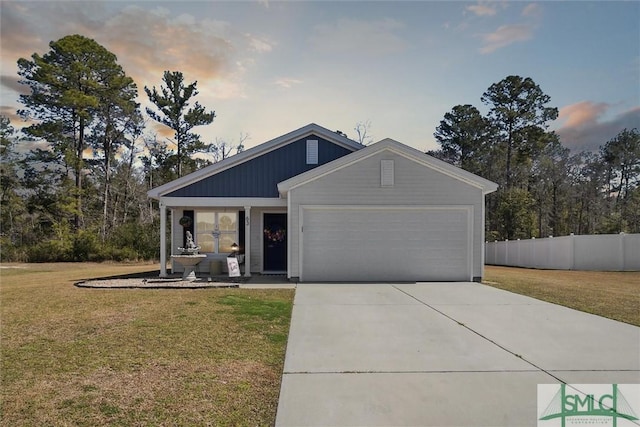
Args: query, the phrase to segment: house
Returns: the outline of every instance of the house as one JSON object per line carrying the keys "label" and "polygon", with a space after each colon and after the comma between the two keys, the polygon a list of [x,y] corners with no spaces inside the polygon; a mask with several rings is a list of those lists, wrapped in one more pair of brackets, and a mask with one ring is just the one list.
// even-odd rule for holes
{"label": "house", "polygon": [[[479,281],[483,275],[484,255],[484,197],[498,188],[496,184],[391,139],[386,139],[366,147],[341,135],[313,123],[149,191],[149,197],[159,200],[161,215],[161,276],[167,273],[166,227],[167,211],[171,211],[171,254],[184,244],[185,230],[191,231],[197,243],[211,260],[226,257],[236,242],[244,256],[244,274],[286,274],[289,279],[304,281]],[[208,263],[203,261],[200,272],[208,271]]]}

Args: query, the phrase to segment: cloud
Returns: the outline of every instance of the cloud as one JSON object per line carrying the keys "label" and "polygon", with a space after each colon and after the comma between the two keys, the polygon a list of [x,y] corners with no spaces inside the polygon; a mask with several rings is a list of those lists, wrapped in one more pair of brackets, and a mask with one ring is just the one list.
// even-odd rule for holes
{"label": "cloud", "polygon": [[521,15],[527,17],[539,17],[542,13],[540,5],[536,3],[530,3],[522,10]]}
{"label": "cloud", "polygon": [[301,84],[302,82],[303,81],[296,79],[292,78],[288,78],[284,77],[286,78],[281,78],[275,81],[275,84],[283,88],[288,89],[295,85]]}
{"label": "cloud", "polygon": [[499,49],[518,42],[523,42],[531,39],[534,31],[534,26],[527,24],[513,24],[511,25],[505,25],[501,26],[494,32],[481,35],[484,46],[478,50],[483,54],[491,53]]}
{"label": "cloud", "polygon": [[[8,89],[11,91],[21,95],[24,94],[30,94],[31,92],[29,86],[19,83],[21,79],[18,75],[0,75],[0,85],[4,88]],[[2,97],[8,96],[9,95],[3,94]]]}
{"label": "cloud", "polygon": [[150,129],[152,134],[156,135],[157,139],[163,142],[167,142],[173,147],[175,147],[174,139],[175,135],[175,131],[169,127],[165,125],[150,119],[147,125]]}
{"label": "cloud", "polygon": [[50,41],[59,39],[65,35],[78,33],[85,34],[91,34],[102,26],[101,19],[104,15],[104,8],[102,2],[2,2],[2,12],[0,16],[0,29],[2,41],[3,59],[14,58],[16,62],[19,57],[29,57],[35,52],[43,53],[48,47]]}
{"label": "cloud", "polygon": [[[540,23],[540,19],[542,15],[542,8],[536,3],[530,3],[523,8],[521,14],[524,22],[513,24],[502,25],[492,32],[478,35],[483,40],[483,45],[479,50],[480,53],[485,54],[493,53],[497,50],[519,42],[524,42],[532,39],[536,28]],[[492,10],[497,10],[494,6]],[[478,7],[483,4],[479,3]],[[506,7],[503,2],[503,7]],[[488,14],[488,11],[484,13]]]}
{"label": "cloud", "polygon": [[246,34],[246,36],[249,40],[249,43],[252,49],[256,51],[261,53],[270,52],[272,51],[272,44],[267,42],[267,41],[257,38],[254,37],[250,34]]}
{"label": "cloud", "polygon": [[477,4],[468,6],[464,9],[473,13],[478,16],[492,16],[497,14],[497,8],[495,4],[491,4],[484,2],[478,2]]}
{"label": "cloud", "polygon": [[556,131],[564,145],[574,151],[596,151],[609,140],[613,138],[621,131],[626,128],[628,129],[637,128],[640,122],[640,106],[631,109],[618,114],[607,120],[602,119],[611,107],[607,104],[585,101],[566,106],[560,109],[559,114],[560,127]]}
{"label": "cloud", "polygon": [[127,72],[143,81],[159,81],[164,70],[181,70],[187,78],[192,79],[196,76],[204,76],[208,79],[220,78],[232,73],[234,44],[225,36],[225,27],[224,23],[207,20],[196,21],[193,17],[184,14],[172,19],[163,8],[147,10],[137,6],[128,6],[115,16],[106,21],[102,32],[102,39],[107,47],[114,52],[127,52]]}
{"label": "cloud", "polygon": [[605,103],[595,103],[587,101],[583,101],[578,103],[569,105],[564,107],[559,110],[558,120],[562,122],[564,127],[578,128],[598,120],[598,118],[604,114],[610,106]]}
{"label": "cloud", "polygon": [[17,113],[16,108],[8,106],[2,105],[4,106],[0,106],[0,115],[4,116],[10,119],[11,126],[15,129],[23,127],[28,125]]}
{"label": "cloud", "polygon": [[[131,5],[116,2],[120,9],[108,12],[102,2],[61,2],[3,2],[1,20],[3,59],[3,70],[10,60],[14,66],[19,57],[29,57],[34,51],[44,55],[48,50],[48,42],[72,34],[83,34],[92,38],[117,55],[119,62],[130,76],[134,78],[139,87],[159,85],[164,70],[181,70],[188,81],[198,80],[200,89],[206,82],[220,90],[212,95],[218,98],[243,97],[246,67],[253,64],[258,56],[272,51],[272,44],[262,38],[239,30],[228,22],[204,18],[187,14],[172,15],[169,10],[146,3]],[[5,73],[10,75],[11,71],[7,65]]]}
{"label": "cloud", "polygon": [[403,51],[406,47],[406,42],[396,33],[405,27],[403,23],[393,19],[387,19],[370,21],[342,18],[334,23],[317,25],[311,38],[311,42],[315,49],[323,52],[373,55],[383,55]]}

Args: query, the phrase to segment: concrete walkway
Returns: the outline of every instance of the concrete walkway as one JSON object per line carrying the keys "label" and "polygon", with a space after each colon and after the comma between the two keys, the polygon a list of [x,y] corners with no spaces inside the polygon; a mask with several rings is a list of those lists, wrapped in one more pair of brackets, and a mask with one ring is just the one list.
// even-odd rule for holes
{"label": "concrete walkway", "polygon": [[537,384],[640,383],[640,328],[475,283],[430,283],[423,284],[298,284],[294,305],[277,416],[276,426],[535,426],[537,421]]}

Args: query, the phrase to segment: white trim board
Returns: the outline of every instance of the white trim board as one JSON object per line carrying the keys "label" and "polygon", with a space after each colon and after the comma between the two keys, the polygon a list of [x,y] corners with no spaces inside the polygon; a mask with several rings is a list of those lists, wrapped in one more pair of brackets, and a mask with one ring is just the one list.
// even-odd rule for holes
{"label": "white trim board", "polygon": [[281,196],[285,197],[289,191],[342,169],[369,158],[382,152],[387,151],[403,157],[482,190],[484,195],[497,190],[497,184],[471,173],[430,156],[410,147],[391,139],[386,139],[352,153],[293,177],[279,183],[278,188]]}
{"label": "white trim board", "polygon": [[244,208],[245,206],[256,207],[287,207],[287,200],[283,198],[238,198],[228,197],[224,198],[208,197],[163,197],[159,199],[168,207],[194,208],[201,207],[233,207]]}
{"label": "white trim board", "polygon": [[149,197],[157,199],[164,195],[182,188],[206,178],[258,157],[310,135],[315,135],[336,144],[354,151],[364,147],[355,141],[314,123],[312,123],[303,127],[271,140],[256,146],[199,170],[148,191],[147,193]]}

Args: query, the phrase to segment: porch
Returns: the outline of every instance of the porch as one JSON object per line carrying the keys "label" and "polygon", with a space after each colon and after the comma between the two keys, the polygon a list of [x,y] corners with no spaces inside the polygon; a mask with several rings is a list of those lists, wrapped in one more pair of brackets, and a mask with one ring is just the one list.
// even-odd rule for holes
{"label": "porch", "polygon": [[160,197],[160,250],[161,260],[160,277],[167,278],[170,264],[172,274],[184,271],[182,265],[170,259],[171,255],[179,255],[181,247],[185,245],[185,236],[187,231],[191,232],[196,245],[200,246],[200,254],[207,255],[205,259],[197,265],[196,272],[199,276],[206,277],[227,273],[226,258],[233,253],[232,245],[237,245],[237,253],[241,261],[241,272],[244,277],[251,277],[252,273],[267,274],[287,274],[287,227],[288,223],[286,199],[272,198],[254,199],[230,198],[186,198]]}

